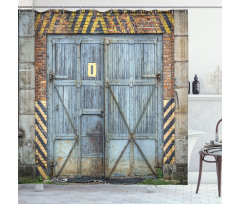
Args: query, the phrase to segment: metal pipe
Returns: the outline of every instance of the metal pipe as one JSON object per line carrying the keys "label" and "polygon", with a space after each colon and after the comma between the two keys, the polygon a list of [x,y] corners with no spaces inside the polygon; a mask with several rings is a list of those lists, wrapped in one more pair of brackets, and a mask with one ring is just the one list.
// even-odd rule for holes
{"label": "metal pipe", "polygon": [[70,8],[85,9],[94,9],[101,8],[118,9],[120,8],[125,9],[150,9],[152,8],[153,10],[162,8],[175,9],[185,9],[202,8],[220,8],[221,10],[222,6],[80,6],[82,7],[78,6],[20,6],[17,8],[22,9],[28,9],[41,8],[62,9],[62,8],[66,9]]}

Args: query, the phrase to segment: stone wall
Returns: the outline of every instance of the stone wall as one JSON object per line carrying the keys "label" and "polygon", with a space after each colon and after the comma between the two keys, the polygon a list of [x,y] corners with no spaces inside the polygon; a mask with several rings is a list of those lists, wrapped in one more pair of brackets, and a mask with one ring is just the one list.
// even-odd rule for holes
{"label": "stone wall", "polygon": [[35,167],[35,104],[35,68],[34,64],[35,60],[35,32],[34,28],[35,22],[35,12],[21,11],[19,14],[19,69],[18,67],[19,73],[19,129],[22,134],[18,135],[19,152],[18,155],[18,164],[19,176],[35,176],[36,172]]}
{"label": "stone wall", "polygon": [[188,138],[188,15],[186,11],[175,11],[175,25],[174,29],[175,41],[174,51],[175,69],[175,106],[176,104],[175,111],[175,145],[176,157],[175,161],[177,174],[184,179],[186,179],[188,171]]}

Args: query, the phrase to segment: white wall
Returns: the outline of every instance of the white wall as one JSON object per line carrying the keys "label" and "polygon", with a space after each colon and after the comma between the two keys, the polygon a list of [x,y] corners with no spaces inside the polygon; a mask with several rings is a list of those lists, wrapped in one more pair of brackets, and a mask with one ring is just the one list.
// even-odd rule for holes
{"label": "white wall", "polygon": [[[193,130],[206,133],[199,137],[192,152],[189,165],[189,172],[198,172],[199,168],[199,152],[206,142],[210,143],[210,140],[215,140],[215,134],[216,126],[217,122],[221,119],[222,115],[222,96],[213,96],[209,95],[209,97],[193,96],[189,96],[188,109],[189,107],[188,116],[188,129],[192,131]],[[203,163],[203,171],[209,172],[216,171],[216,164],[211,164]],[[221,133],[221,128],[222,123],[219,127],[219,133]]]}
{"label": "white wall", "polygon": [[189,12],[189,81],[192,82],[195,73],[199,76],[200,86],[200,94],[217,94],[217,90],[213,89],[215,88],[209,84],[210,75],[214,73],[219,65],[222,70],[222,13],[221,9],[190,9]]}

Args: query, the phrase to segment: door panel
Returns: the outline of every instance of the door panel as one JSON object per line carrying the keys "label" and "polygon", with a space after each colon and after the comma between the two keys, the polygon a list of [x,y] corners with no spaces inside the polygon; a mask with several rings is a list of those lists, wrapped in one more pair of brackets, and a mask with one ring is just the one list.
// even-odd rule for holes
{"label": "door panel", "polygon": [[[81,43],[81,49],[80,62],[81,66],[80,73],[80,80],[82,84],[81,88],[81,92],[80,101],[82,114],[81,119],[81,145],[80,149],[81,159],[81,175],[91,176],[98,177],[103,175],[103,147],[104,125],[104,119],[102,115],[104,107],[103,75],[103,46],[100,40],[93,40],[89,39],[89,40]],[[96,63],[97,68],[96,73],[96,77],[88,77],[88,63]]]}
{"label": "door panel", "polygon": [[161,144],[161,106],[156,105],[161,102],[161,84],[156,75],[161,73],[161,52],[157,49],[161,49],[161,37],[141,39],[134,37],[119,37],[114,39],[108,38],[105,47],[105,74],[108,90],[105,90],[105,101],[106,105],[105,114],[106,160],[106,176],[111,178],[124,177],[137,177],[155,175],[154,166],[158,164],[159,160],[159,141]]}
{"label": "door panel", "polygon": [[[54,161],[55,165],[54,172],[56,175],[60,170],[67,156],[69,151],[73,145],[75,136],[74,132],[73,127],[77,130],[78,123],[77,100],[77,89],[74,83],[67,83],[77,78],[76,72],[77,74],[76,66],[77,68],[77,48],[76,44],[68,43],[57,43],[53,45],[53,50],[54,56],[52,56],[53,64],[53,71],[55,78],[56,83],[54,84],[52,108],[53,112],[53,120],[52,124],[53,128],[53,135],[54,151],[53,149],[54,157]],[[77,175],[77,167],[78,159],[77,150],[75,147],[72,152],[61,171],[61,175]],[[71,122],[67,115],[68,114],[71,119]]]}
{"label": "door panel", "polygon": [[55,48],[55,74],[57,78],[65,79],[69,79],[76,80],[77,78],[77,72],[76,68],[77,64],[77,58],[76,54],[77,54],[76,50],[77,48],[76,44],[68,43],[56,43]]}
{"label": "door panel", "polygon": [[[104,124],[103,111],[104,107],[103,75],[103,46],[100,40],[86,40],[81,42],[72,38],[66,38],[57,36],[48,38],[48,55],[49,53],[48,65],[49,73],[52,73],[53,79],[49,81],[49,112],[50,152],[51,160],[54,164],[54,170],[53,172],[55,176],[75,176],[77,175],[94,177],[103,175],[103,144]],[[88,63],[97,63],[97,72],[96,77],[88,77]]]}

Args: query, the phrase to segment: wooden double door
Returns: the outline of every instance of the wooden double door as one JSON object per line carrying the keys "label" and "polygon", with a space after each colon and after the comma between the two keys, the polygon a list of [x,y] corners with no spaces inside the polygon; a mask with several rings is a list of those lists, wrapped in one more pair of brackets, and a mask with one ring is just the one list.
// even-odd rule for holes
{"label": "wooden double door", "polygon": [[162,83],[161,79],[162,67],[162,35],[146,35],[96,36],[78,35],[72,36],[50,35],[47,39],[48,100],[48,145],[49,159],[53,164],[53,176],[84,176],[97,177],[104,176],[108,178],[141,177],[155,175],[155,166],[160,162],[162,154]]}

